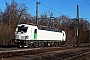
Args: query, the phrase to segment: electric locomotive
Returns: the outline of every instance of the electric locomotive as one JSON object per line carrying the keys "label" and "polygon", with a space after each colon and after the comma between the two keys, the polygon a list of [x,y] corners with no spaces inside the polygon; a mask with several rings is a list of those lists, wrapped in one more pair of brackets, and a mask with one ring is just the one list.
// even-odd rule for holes
{"label": "electric locomotive", "polygon": [[18,45],[16,46],[23,47],[39,47],[52,46],[59,46],[66,41],[66,36],[65,31],[62,30],[62,31],[55,29],[57,30],[53,29],[50,29],[44,26],[45,27],[35,25],[27,24],[21,24],[17,25],[17,27],[15,33],[15,38],[14,43]]}

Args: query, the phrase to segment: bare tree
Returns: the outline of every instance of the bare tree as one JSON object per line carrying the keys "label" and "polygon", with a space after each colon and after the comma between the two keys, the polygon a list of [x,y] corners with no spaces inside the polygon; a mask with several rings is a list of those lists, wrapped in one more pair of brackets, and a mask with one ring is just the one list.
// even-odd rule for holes
{"label": "bare tree", "polygon": [[47,12],[44,11],[44,13],[40,15],[40,18],[39,21],[40,19],[39,24],[42,25],[48,25],[48,21]]}
{"label": "bare tree", "polygon": [[[12,43],[12,40],[14,38],[14,32],[17,24],[18,24],[19,21],[25,20],[24,23],[26,20],[29,20],[30,18],[29,19],[30,15],[27,13],[27,7],[25,6],[25,4],[22,4],[19,6],[20,5],[15,2],[14,0],[12,0],[11,4],[9,4],[9,3],[5,2],[6,3],[6,8],[2,16],[1,16],[3,20],[3,28],[2,27],[0,31],[2,31],[3,32],[3,35],[0,36],[2,38],[1,41],[4,42],[2,44],[11,44]],[[1,15],[1,14],[0,14]],[[3,30],[3,31],[2,30]],[[1,36],[2,36],[2,37]]]}

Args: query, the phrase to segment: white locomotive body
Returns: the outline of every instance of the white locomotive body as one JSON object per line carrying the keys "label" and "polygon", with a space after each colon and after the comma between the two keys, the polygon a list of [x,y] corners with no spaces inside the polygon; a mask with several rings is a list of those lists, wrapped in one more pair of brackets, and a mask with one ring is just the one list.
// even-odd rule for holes
{"label": "white locomotive body", "polygon": [[46,28],[40,28],[40,29],[36,26],[25,24],[19,24],[16,29],[15,34],[15,42],[14,40],[15,44],[16,44],[20,47],[30,47],[43,46],[56,46],[61,45],[61,43],[66,41],[66,35],[64,31],[60,31]]}

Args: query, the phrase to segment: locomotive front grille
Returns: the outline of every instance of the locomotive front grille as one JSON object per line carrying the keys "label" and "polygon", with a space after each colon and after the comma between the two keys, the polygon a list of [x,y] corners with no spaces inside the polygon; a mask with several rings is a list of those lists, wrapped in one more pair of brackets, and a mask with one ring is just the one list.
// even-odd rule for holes
{"label": "locomotive front grille", "polygon": [[21,39],[24,40],[25,40],[25,36],[22,36]]}

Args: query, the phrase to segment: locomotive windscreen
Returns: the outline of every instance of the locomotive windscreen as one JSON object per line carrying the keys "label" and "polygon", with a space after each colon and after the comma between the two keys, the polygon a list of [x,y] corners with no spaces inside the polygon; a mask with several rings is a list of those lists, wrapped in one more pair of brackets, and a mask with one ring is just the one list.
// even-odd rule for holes
{"label": "locomotive windscreen", "polygon": [[17,28],[17,32],[27,32],[28,27],[22,26],[18,26]]}

